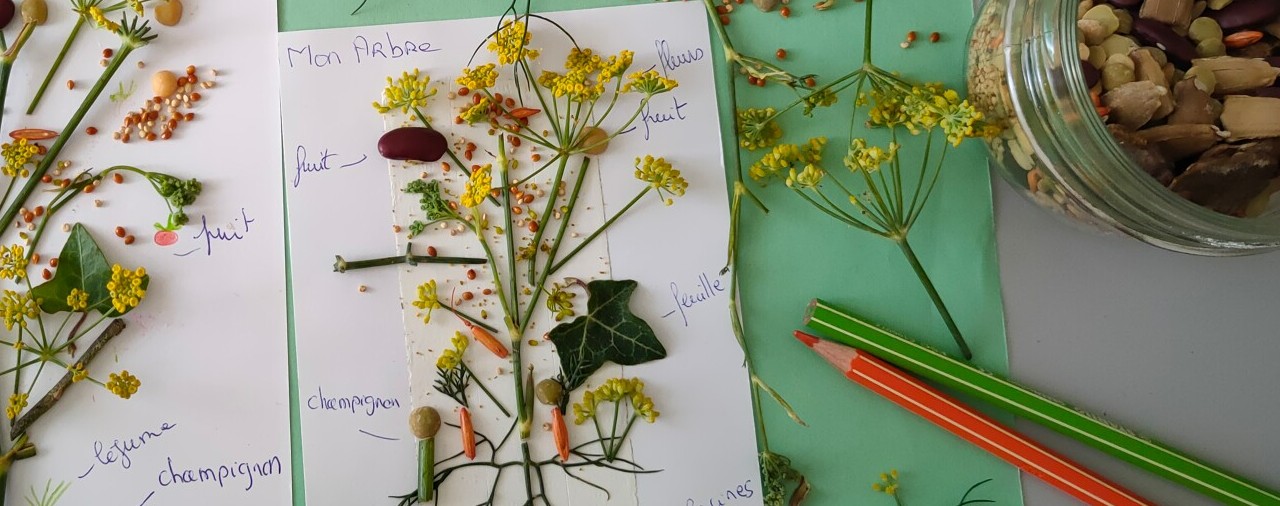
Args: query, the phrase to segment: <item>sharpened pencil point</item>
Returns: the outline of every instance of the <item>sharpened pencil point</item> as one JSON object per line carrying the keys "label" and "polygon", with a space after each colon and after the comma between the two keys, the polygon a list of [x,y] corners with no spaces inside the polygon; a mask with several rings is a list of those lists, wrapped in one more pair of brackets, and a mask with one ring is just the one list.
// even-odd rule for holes
{"label": "sharpened pencil point", "polygon": [[801,331],[795,331],[794,336],[799,340],[809,347],[813,347],[820,339],[815,336],[811,335]]}

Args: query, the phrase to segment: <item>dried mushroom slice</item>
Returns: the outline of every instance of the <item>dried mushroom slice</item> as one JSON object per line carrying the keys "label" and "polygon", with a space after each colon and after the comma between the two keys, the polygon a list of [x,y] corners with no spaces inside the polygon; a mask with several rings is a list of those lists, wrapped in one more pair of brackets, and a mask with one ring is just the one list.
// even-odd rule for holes
{"label": "dried mushroom slice", "polygon": [[1266,190],[1270,181],[1280,176],[1280,139],[1269,139],[1237,145],[1219,145],[1207,151],[1181,175],[1173,180],[1170,189],[1195,203],[1225,214],[1244,216],[1250,202]]}
{"label": "dried mushroom slice", "polygon": [[1131,130],[1120,125],[1112,124],[1107,126],[1114,138],[1120,146],[1128,155],[1137,164],[1148,174],[1164,185],[1168,185],[1173,179],[1173,164],[1160,150],[1157,146],[1151,144],[1143,137]]}

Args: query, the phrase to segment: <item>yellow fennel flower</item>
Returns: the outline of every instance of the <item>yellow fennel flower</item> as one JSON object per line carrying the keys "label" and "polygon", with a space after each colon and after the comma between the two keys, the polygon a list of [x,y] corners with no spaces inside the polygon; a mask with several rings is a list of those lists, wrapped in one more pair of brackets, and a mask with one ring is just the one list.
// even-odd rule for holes
{"label": "yellow fennel flower", "polygon": [[861,170],[869,172],[875,172],[884,164],[894,160],[900,147],[897,143],[890,143],[887,149],[876,146],[868,146],[865,139],[859,138],[853,140],[843,161],[846,167],[855,172]]}
{"label": "yellow fennel flower", "polygon": [[140,16],[144,15],[144,9],[141,0],[129,0],[129,6],[136,14]]}
{"label": "yellow fennel flower", "polygon": [[110,373],[108,381],[105,386],[107,390],[124,399],[128,399],[137,392],[140,386],[140,380],[131,374],[127,370],[123,370],[119,373]]}
{"label": "yellow fennel flower", "polygon": [[99,27],[114,33],[119,33],[120,25],[106,18],[104,11],[96,5],[89,8],[89,14],[91,18],[97,25]]}
{"label": "yellow fennel flower", "polygon": [[139,305],[146,293],[143,285],[147,275],[145,269],[141,267],[131,271],[117,264],[112,266],[112,274],[107,286],[114,310],[122,314]]}
{"label": "yellow fennel flower", "polygon": [[663,158],[655,158],[649,154],[642,158],[638,157],[635,160],[635,177],[640,180],[649,183],[650,187],[658,191],[659,195],[667,206],[673,204],[673,199],[663,196],[664,191],[676,196],[683,196],[689,186],[687,180],[683,178],[679,170],[675,169]]}
{"label": "yellow fennel flower", "polygon": [[492,118],[490,114],[493,108],[493,100],[487,96],[483,96],[478,103],[473,104],[462,112],[459,116],[469,124],[473,124],[488,121]]}
{"label": "yellow fennel flower", "polygon": [[28,404],[28,394],[24,393],[13,393],[9,398],[6,410],[6,415],[9,420],[14,420]]}
{"label": "yellow fennel flower", "polygon": [[20,294],[13,290],[5,290],[0,301],[0,310],[3,314],[4,325],[7,330],[11,330],[16,326],[23,328],[27,328],[27,320],[36,318],[38,314],[37,302],[31,296],[29,292]]}
{"label": "yellow fennel flower", "polygon": [[78,288],[73,288],[65,301],[72,311],[84,311],[87,307],[88,297],[88,293]]}
{"label": "yellow fennel flower", "polygon": [[474,68],[464,68],[462,75],[456,79],[456,83],[460,86],[468,88],[472,91],[476,91],[489,88],[495,85],[498,75],[495,64],[490,63]]}
{"label": "yellow fennel flower", "polygon": [[656,70],[649,70],[645,71],[635,72],[628,76],[628,81],[623,87],[623,91],[636,91],[649,96],[660,94],[674,89],[678,86],[678,82],[663,76]]}
{"label": "yellow fennel flower", "polygon": [[11,143],[6,143],[0,146],[0,153],[5,161],[1,171],[5,176],[14,177],[18,175],[22,172],[25,165],[31,162],[33,158],[39,151],[39,147],[33,144],[29,143],[27,139],[19,139]]}
{"label": "yellow fennel flower", "polygon": [[72,374],[71,378],[73,383],[82,381],[88,377],[88,371],[82,363],[76,363],[67,370]]}
{"label": "yellow fennel flower", "polygon": [[781,128],[773,119],[776,113],[775,109],[771,108],[760,109],[756,108],[749,108],[738,111],[737,123],[740,135],[740,146],[746,149],[754,150],[773,146],[783,135]]}
{"label": "yellow fennel flower", "polygon": [[425,107],[429,98],[437,94],[437,89],[430,86],[430,77],[420,73],[419,69],[414,69],[412,73],[404,72],[400,77],[393,80],[390,76],[386,78],[387,85],[383,93],[384,102],[374,102],[373,107],[380,113],[384,114],[396,109],[407,114],[410,110]]}
{"label": "yellow fennel flower", "polygon": [[826,143],[826,137],[816,137],[808,140],[804,145],[790,144],[780,144],[775,146],[758,161],[749,168],[749,174],[752,179],[759,181],[763,181],[775,176],[789,173],[791,169],[804,167],[811,164],[817,165],[822,159],[822,150]]}
{"label": "yellow fennel flower", "polygon": [[462,363],[462,360],[469,343],[468,338],[460,332],[455,332],[455,336],[451,340],[452,348],[445,349],[437,361],[437,367],[440,369],[451,369],[459,367]]}
{"label": "yellow fennel flower", "polygon": [[808,164],[802,171],[798,172],[794,168],[790,169],[789,174],[785,182],[787,186],[796,189],[801,189],[814,188],[818,186],[825,175],[825,171],[814,164]]}
{"label": "yellow fennel flower", "polygon": [[6,248],[0,248],[0,278],[7,279],[20,280],[26,277],[26,270],[28,262],[23,245],[14,244]]}
{"label": "yellow fennel flower", "polygon": [[[434,279],[422,284],[417,287],[417,298],[412,303],[413,306],[426,311],[425,315],[423,318],[424,323],[429,323],[433,310],[441,308],[442,306],[438,299],[436,281]],[[420,312],[418,316],[423,316]]]}
{"label": "yellow fennel flower", "polygon": [[473,209],[477,208],[490,194],[492,187],[491,164],[486,164],[478,169],[474,170],[466,183],[464,192],[460,198],[460,203],[465,207]]}
{"label": "yellow fennel flower", "polygon": [[508,65],[515,63],[522,57],[532,60],[537,58],[540,54],[539,50],[527,48],[532,39],[532,35],[527,29],[523,21],[509,21],[504,22],[502,26],[487,45],[487,49],[498,56],[499,64]]}

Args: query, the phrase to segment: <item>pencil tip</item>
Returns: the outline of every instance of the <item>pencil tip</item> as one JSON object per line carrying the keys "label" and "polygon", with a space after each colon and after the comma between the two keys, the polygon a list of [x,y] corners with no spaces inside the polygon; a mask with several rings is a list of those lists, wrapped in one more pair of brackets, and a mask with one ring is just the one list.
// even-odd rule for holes
{"label": "pencil tip", "polygon": [[794,333],[795,337],[806,345],[812,348],[820,340],[816,337],[801,331],[795,331]]}

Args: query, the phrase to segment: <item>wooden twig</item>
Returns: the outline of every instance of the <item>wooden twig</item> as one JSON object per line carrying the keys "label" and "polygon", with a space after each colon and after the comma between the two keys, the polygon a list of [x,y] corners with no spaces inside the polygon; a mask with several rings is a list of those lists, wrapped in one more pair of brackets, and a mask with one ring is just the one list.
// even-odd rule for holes
{"label": "wooden twig", "polygon": [[[69,369],[58,382],[35,404],[24,414],[14,421],[10,431],[10,439],[16,439],[21,435],[37,420],[53,407],[73,382],[73,372]],[[84,352],[79,360],[74,363],[72,367],[88,369],[89,362],[102,350],[109,341],[122,332],[126,325],[123,319],[117,318],[107,326]]]}

